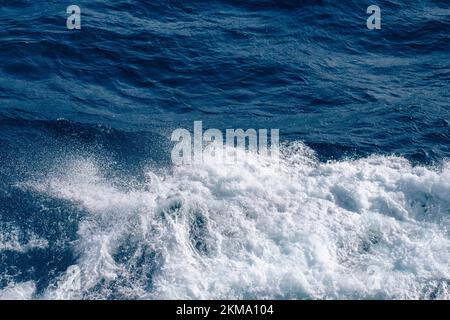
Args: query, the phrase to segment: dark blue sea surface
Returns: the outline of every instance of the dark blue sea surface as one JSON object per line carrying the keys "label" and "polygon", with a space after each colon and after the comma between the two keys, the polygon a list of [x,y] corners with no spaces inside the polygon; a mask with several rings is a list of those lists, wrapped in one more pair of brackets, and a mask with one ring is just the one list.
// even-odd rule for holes
{"label": "dark blue sea surface", "polygon": [[[0,0],[0,298],[53,299],[295,298],[366,299],[450,299],[450,33],[450,1],[443,0],[247,1],[188,1],[98,0],[54,1]],[[194,121],[203,121],[203,128],[279,129],[283,155],[279,165],[261,164],[249,153],[240,165],[223,168],[216,164],[172,166],[170,133],[179,127],[192,131]],[[72,3],[81,7],[81,30],[68,30],[66,7]],[[366,8],[374,3],[381,8],[381,30],[368,30]]]}

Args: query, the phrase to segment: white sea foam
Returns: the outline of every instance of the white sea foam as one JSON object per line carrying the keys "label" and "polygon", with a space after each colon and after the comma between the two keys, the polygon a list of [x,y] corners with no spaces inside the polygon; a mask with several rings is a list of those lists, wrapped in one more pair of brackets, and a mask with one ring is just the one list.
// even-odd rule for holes
{"label": "white sea foam", "polygon": [[241,155],[242,162],[231,166],[218,165],[206,159],[202,165],[180,166],[165,174],[157,174],[149,170],[147,184],[125,188],[101,175],[101,165],[88,159],[73,160],[64,167],[64,174],[56,174],[47,180],[30,182],[27,186],[50,196],[71,201],[91,214],[79,225],[77,249],[80,259],[44,293],[48,298],[105,298],[119,295],[130,298],[351,298],[450,299],[450,165],[446,161],[438,168],[412,166],[407,160],[397,157],[375,156],[363,159],[321,163],[315,159],[312,151],[302,144],[298,143],[285,148],[279,165],[251,154]]}
{"label": "white sea foam", "polygon": [[34,293],[36,289],[35,283],[32,281],[27,281],[29,282],[25,282],[16,284],[12,283],[10,284],[6,287],[0,290],[0,300],[28,300],[32,298]]}
{"label": "white sea foam", "polygon": [[0,251],[12,251],[24,253],[30,250],[35,249],[45,249],[49,246],[47,240],[40,238],[35,234],[30,232],[23,232],[15,226],[11,225],[6,225],[2,224],[4,225],[0,225]]}

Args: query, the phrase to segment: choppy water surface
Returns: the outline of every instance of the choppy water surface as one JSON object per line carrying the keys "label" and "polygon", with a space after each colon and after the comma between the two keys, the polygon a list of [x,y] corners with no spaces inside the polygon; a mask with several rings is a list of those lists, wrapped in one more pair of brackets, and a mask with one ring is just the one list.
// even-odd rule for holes
{"label": "choppy water surface", "polygon": [[[66,25],[66,4],[61,1],[0,1],[0,298],[118,299],[231,298],[357,298],[450,299],[450,105],[450,7],[447,0],[377,1],[382,11],[382,29],[369,31],[366,26],[368,1],[136,1],[76,0],[82,11],[82,30],[68,31]],[[283,144],[280,164],[243,153],[239,164],[224,167],[208,158],[202,165],[172,166],[170,134],[176,128],[192,129],[194,120],[202,120],[204,128],[279,128]]]}

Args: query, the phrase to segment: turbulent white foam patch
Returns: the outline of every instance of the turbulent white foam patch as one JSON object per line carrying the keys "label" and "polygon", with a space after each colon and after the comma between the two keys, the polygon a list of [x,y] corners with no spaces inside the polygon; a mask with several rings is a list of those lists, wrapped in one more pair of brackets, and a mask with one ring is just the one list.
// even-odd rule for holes
{"label": "turbulent white foam patch", "polygon": [[32,298],[34,293],[36,289],[35,283],[32,281],[28,281],[30,282],[25,282],[16,284],[12,283],[10,284],[6,287],[0,290],[0,300],[28,300]]}
{"label": "turbulent white foam patch", "polygon": [[0,251],[12,251],[16,252],[25,253],[30,250],[37,249],[45,249],[49,246],[47,240],[40,238],[35,234],[28,231],[24,232],[15,226],[11,225],[0,225]]}
{"label": "turbulent white foam patch", "polygon": [[225,167],[207,158],[202,165],[179,166],[164,174],[147,171],[148,181],[142,185],[130,185],[126,188],[101,174],[101,165],[88,159],[71,161],[64,169],[64,174],[56,174],[46,180],[27,184],[34,189],[53,197],[69,200],[90,213],[79,225],[77,248],[80,257],[78,263],[70,267],[45,293],[45,297],[63,299],[124,297],[145,299],[212,298],[350,298],[450,299],[450,165],[446,161],[438,168],[412,166],[407,160],[397,157],[374,156],[362,159],[323,163],[316,160],[312,151],[298,143],[285,148],[279,164],[250,154],[240,154],[241,163]]}

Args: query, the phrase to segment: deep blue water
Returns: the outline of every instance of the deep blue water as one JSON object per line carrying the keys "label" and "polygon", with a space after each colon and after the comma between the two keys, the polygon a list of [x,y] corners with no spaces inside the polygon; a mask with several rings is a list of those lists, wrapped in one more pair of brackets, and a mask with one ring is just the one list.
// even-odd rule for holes
{"label": "deep blue water", "polygon": [[[449,298],[450,278],[450,168],[450,4],[449,0],[323,1],[211,1],[77,0],[82,19],[82,30],[66,30],[66,1],[0,0],[0,291],[0,297],[51,298],[375,298]],[[217,168],[173,168],[170,161],[170,133],[177,128],[191,129],[195,120],[202,120],[204,128],[279,128],[282,142],[298,145],[283,162],[284,174],[253,171],[253,176],[246,176],[250,164],[229,173]],[[367,30],[367,7],[372,4],[381,6],[382,29]]]}

